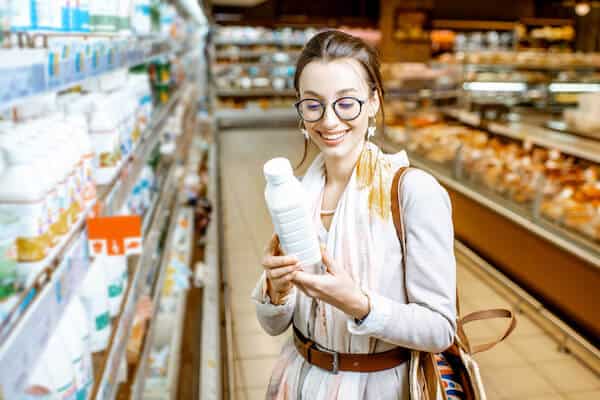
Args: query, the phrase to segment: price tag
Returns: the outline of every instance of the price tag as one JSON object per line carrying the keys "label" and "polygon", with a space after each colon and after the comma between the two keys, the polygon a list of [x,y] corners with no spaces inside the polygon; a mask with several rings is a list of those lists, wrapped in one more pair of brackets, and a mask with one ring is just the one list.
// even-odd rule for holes
{"label": "price tag", "polygon": [[103,217],[91,218],[87,220],[89,249],[92,256],[105,255],[126,255],[141,254],[142,248],[142,225],[140,216],[112,216],[108,217]]}

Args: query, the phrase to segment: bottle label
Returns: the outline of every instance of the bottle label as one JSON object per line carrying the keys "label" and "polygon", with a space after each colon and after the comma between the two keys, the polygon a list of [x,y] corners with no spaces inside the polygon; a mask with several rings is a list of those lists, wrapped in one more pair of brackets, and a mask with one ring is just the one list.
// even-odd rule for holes
{"label": "bottle label", "polygon": [[107,311],[96,318],[96,330],[99,331],[103,330],[103,329],[107,328],[110,322],[110,317],[108,311]]}

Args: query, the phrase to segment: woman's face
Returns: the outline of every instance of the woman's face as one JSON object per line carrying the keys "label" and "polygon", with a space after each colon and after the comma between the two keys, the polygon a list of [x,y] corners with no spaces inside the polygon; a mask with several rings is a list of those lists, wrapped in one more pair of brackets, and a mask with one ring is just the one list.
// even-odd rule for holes
{"label": "woman's face", "polygon": [[[316,99],[326,106],[324,114],[320,120],[313,122],[304,121],[305,126],[312,140],[327,158],[343,158],[347,156],[356,154],[358,146],[362,149],[370,117],[374,117],[378,111],[379,103],[376,92],[370,92],[367,80],[367,73],[359,62],[353,59],[342,59],[328,62],[314,61],[306,65],[299,79],[300,100],[307,99]],[[364,102],[357,117],[349,121],[341,118],[334,112],[332,102],[344,97],[353,97]],[[341,99],[338,103],[337,109],[339,114],[351,112],[353,101]]]}

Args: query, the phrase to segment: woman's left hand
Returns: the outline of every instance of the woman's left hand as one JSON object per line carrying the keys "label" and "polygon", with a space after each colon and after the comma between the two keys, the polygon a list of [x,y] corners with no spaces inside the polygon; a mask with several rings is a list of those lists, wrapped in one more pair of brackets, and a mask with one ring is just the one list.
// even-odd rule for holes
{"label": "woman's left hand", "polygon": [[348,273],[326,254],[325,248],[321,248],[322,258],[326,271],[321,274],[315,274],[306,272],[301,270],[297,271],[293,280],[294,284],[308,296],[319,299],[339,309],[345,313],[357,319],[362,319],[369,311],[369,302],[367,297],[357,286]]}

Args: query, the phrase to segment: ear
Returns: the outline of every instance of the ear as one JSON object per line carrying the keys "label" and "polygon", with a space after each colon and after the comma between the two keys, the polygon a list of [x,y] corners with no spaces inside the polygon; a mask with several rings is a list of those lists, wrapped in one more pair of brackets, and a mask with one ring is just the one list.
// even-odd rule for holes
{"label": "ear", "polygon": [[371,94],[368,101],[368,116],[371,117],[375,117],[377,114],[381,105],[380,102],[378,94],[377,89],[374,89]]}

